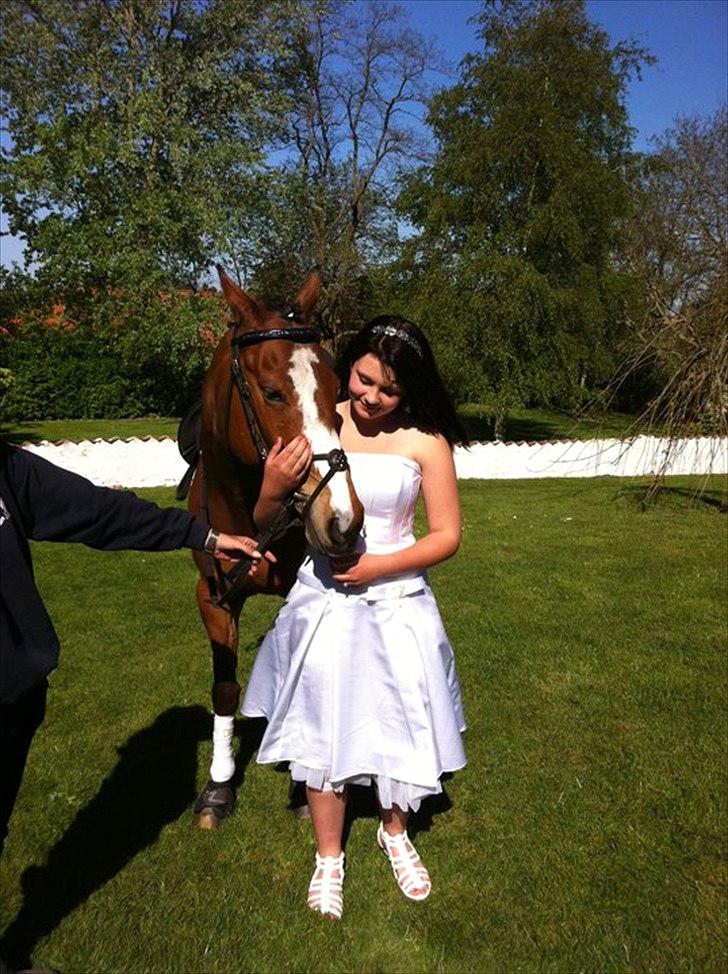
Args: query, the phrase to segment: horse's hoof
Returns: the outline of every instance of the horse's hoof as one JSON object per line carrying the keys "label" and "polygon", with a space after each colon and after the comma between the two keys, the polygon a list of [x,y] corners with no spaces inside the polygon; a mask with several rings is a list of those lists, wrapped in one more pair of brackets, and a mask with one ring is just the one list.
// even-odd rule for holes
{"label": "horse's hoof", "polygon": [[222,820],[216,813],[209,809],[206,809],[197,815],[197,825],[204,830],[214,830],[218,828]]}
{"label": "horse's hoof", "polygon": [[311,815],[308,803],[296,806],[292,806],[290,810],[294,817],[299,820],[311,820]]}
{"label": "horse's hoof", "polygon": [[218,828],[223,819],[232,814],[235,806],[235,794],[230,782],[215,782],[209,779],[195,802],[194,809],[199,827],[208,830],[213,830]]}

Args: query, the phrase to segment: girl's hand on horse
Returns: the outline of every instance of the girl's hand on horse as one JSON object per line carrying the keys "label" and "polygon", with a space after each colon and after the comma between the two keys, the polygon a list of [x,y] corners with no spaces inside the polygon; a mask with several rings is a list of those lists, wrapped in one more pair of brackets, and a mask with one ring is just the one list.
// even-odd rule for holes
{"label": "girl's hand on horse", "polygon": [[272,563],[276,562],[276,558],[269,550],[263,554],[257,549],[256,542],[249,537],[232,535],[220,532],[214,554],[215,558],[236,561],[244,557],[249,557],[253,559],[249,572],[252,576],[256,572],[259,562],[263,558]]}
{"label": "girl's hand on horse", "polygon": [[277,438],[271,448],[265,463],[264,480],[261,492],[271,501],[282,502],[288,494],[304,481],[312,461],[312,450],[309,440],[302,434],[298,434],[284,447],[281,436]]}
{"label": "girl's hand on horse", "polygon": [[345,568],[341,568],[343,559],[332,560],[333,579],[347,587],[367,586],[387,574],[386,556],[363,553],[357,557]]}

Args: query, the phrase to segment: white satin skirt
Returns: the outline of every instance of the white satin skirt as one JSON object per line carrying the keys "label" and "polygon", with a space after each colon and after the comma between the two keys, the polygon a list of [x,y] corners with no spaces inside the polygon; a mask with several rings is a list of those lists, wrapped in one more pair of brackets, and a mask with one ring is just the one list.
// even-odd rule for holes
{"label": "white satin skirt", "polygon": [[376,785],[381,806],[417,810],[423,797],[441,792],[440,776],[464,767],[466,761],[460,733],[466,729],[454,657],[433,594],[423,577],[379,584],[360,594],[302,572],[259,650],[240,711],[248,717],[264,717],[269,721],[256,760],[261,764],[288,762],[293,779],[315,788],[331,787],[339,792],[347,783]]}

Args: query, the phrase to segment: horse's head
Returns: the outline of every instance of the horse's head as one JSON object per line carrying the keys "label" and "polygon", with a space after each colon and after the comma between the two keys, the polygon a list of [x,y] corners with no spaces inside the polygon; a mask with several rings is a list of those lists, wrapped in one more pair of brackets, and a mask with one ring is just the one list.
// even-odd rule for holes
{"label": "horse's head", "polygon": [[[328,455],[341,449],[337,428],[336,401],[339,384],[330,356],[320,343],[320,336],[310,324],[310,315],[320,293],[320,277],[314,273],[308,276],[290,307],[283,309],[268,307],[245,292],[220,269],[220,279],[224,295],[232,313],[231,329],[223,343],[229,356],[232,379],[242,393],[232,392],[228,432],[228,447],[244,464],[259,463],[261,450],[271,445],[279,435],[285,444],[301,432],[310,440],[314,454]],[[326,554],[337,555],[351,550],[363,523],[363,509],[355,493],[348,469],[335,472],[306,509],[305,524],[306,536],[314,548]],[[329,459],[315,459],[300,490],[306,495],[314,493],[331,468]],[[246,409],[243,391],[248,391],[250,409]],[[234,375],[239,366],[240,378]]]}

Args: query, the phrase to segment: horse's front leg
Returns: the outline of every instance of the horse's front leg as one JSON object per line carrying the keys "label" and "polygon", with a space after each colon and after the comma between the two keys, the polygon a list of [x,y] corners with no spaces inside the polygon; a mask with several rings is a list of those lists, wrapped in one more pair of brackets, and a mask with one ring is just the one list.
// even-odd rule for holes
{"label": "horse's front leg", "polygon": [[229,609],[216,607],[210,602],[207,581],[203,578],[198,583],[197,596],[198,606],[211,644],[213,657],[213,677],[212,698],[214,717],[212,758],[209,773],[209,780],[198,797],[194,807],[200,827],[215,830],[223,819],[232,813],[235,803],[235,795],[232,783],[235,767],[233,747],[234,716],[238,709],[241,689],[237,679],[237,667],[238,619],[242,602]]}

